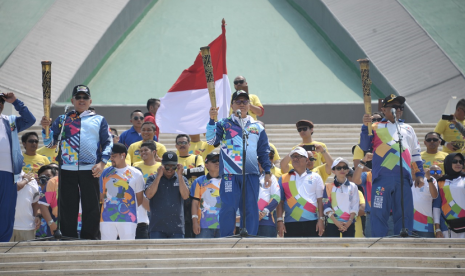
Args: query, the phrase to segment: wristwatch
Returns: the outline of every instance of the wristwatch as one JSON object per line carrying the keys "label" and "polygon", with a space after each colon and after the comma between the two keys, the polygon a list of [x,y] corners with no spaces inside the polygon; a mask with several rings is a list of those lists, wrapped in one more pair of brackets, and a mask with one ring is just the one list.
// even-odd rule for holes
{"label": "wristwatch", "polygon": [[366,167],[360,163],[360,165],[359,163],[357,167],[362,168],[360,169],[364,169]]}
{"label": "wristwatch", "polygon": [[51,226],[54,222],[54,221],[52,218],[51,220],[47,222],[48,226]]}
{"label": "wristwatch", "polygon": [[324,221],[325,219],[325,217],[323,216],[321,217],[319,217],[319,219]]}
{"label": "wristwatch", "polygon": [[426,180],[428,181],[426,182],[433,183],[433,178],[432,177]]}
{"label": "wristwatch", "polygon": [[283,221],[283,217],[278,217],[277,220],[277,222],[282,221]]}
{"label": "wristwatch", "polygon": [[192,219],[197,218],[198,219],[199,218],[198,215],[192,215]]}
{"label": "wristwatch", "polygon": [[264,173],[267,174],[271,175],[271,173],[272,172],[268,171]]}
{"label": "wristwatch", "polygon": [[366,162],[362,160],[360,160],[360,164],[364,165],[365,166],[366,166]]}

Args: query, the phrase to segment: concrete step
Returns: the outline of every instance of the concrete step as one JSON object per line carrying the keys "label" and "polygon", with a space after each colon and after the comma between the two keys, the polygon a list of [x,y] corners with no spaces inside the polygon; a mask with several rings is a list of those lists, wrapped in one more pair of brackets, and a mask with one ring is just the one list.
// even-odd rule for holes
{"label": "concrete step", "polygon": [[54,270],[33,270],[11,271],[0,271],[0,275],[63,275],[150,275],[157,274],[170,276],[173,275],[190,275],[194,276],[213,275],[244,276],[271,276],[294,275],[322,275],[343,276],[352,275],[371,276],[375,274],[378,276],[403,275],[415,276],[434,275],[463,275],[465,269],[459,268],[399,267],[392,267],[380,265],[375,268],[362,266],[358,267],[334,267],[330,265],[319,267],[304,267],[268,266],[268,262],[261,266],[233,267],[234,266],[214,267],[210,267],[206,266],[202,267],[174,268],[108,268],[103,269],[97,268],[66,269]]}
{"label": "concrete step", "polygon": [[[283,248],[278,247],[274,248],[211,248],[207,250],[203,248],[197,249],[192,248],[172,250],[173,249],[147,249],[141,248],[129,250],[113,250],[103,249],[74,251],[70,250],[64,254],[60,251],[11,253],[0,255],[0,263],[33,262],[41,262],[79,260],[107,260],[130,259],[161,259],[184,258],[191,258],[194,256],[200,256],[203,258],[221,258],[244,257],[270,257],[275,256],[298,257],[310,257],[315,256],[315,248]],[[418,258],[465,258],[465,248],[455,248],[452,253],[450,249],[436,248],[425,248],[421,250],[409,248],[390,248],[387,250],[384,248],[318,248],[318,254],[321,256],[330,256],[334,258],[353,257],[359,257],[363,258],[376,256],[391,257],[399,257],[410,258],[414,256]]]}

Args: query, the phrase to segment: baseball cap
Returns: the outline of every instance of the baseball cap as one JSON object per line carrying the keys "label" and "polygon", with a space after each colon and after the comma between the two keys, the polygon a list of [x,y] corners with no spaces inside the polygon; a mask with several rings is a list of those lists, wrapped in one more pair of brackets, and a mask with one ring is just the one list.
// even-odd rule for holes
{"label": "baseball cap", "polygon": [[399,96],[397,96],[393,94],[392,94],[388,96],[383,100],[383,107],[384,107],[389,103],[394,101],[398,101],[401,105],[404,104],[405,100],[405,97]]}
{"label": "baseball cap", "polygon": [[177,165],[178,163],[178,158],[175,152],[171,151],[168,151],[164,153],[162,159],[162,165]]}
{"label": "baseball cap", "polygon": [[84,93],[88,95],[89,97],[91,96],[90,91],[90,90],[87,86],[80,84],[82,85],[78,85],[73,88],[72,97],[73,97],[80,93]]}
{"label": "baseball cap", "polygon": [[298,154],[307,158],[308,158],[308,154],[306,150],[304,148],[300,147],[298,147],[294,148],[290,153],[290,155],[291,157],[293,153],[298,153]]}
{"label": "baseball cap", "polygon": [[246,97],[248,99],[250,99],[248,93],[243,90],[237,90],[239,91],[235,91],[232,96],[231,103],[237,98],[241,96]]}
{"label": "baseball cap", "polygon": [[210,153],[206,156],[205,161],[206,164],[207,162],[212,160],[213,158],[218,157],[219,159],[219,154],[215,152],[211,152],[213,153]]}
{"label": "baseball cap", "polygon": [[112,152],[110,153],[115,154],[123,153],[127,154],[127,149],[125,145],[121,143],[117,143],[113,144]]}
{"label": "baseball cap", "polygon": [[307,126],[311,128],[313,128],[314,127],[313,122],[312,122],[308,120],[299,120],[296,124],[297,129],[298,127]]}
{"label": "baseball cap", "polygon": [[336,158],[332,164],[331,168],[333,169],[341,162],[345,163],[346,165],[350,167],[349,162],[345,159],[341,158],[343,157],[339,157],[337,158]]}

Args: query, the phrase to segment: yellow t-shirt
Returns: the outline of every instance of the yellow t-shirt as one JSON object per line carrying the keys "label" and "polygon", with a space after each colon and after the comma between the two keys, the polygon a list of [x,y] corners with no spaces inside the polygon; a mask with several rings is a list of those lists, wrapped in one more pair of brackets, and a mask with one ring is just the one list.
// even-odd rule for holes
{"label": "yellow t-shirt", "polygon": [[24,153],[23,155],[24,157],[22,170],[27,174],[32,172],[33,173],[35,178],[38,178],[38,171],[42,166],[50,164],[50,162],[47,157],[43,156],[44,155],[37,154],[33,156],[30,156]]}
{"label": "yellow t-shirt", "polygon": [[47,157],[50,163],[58,164],[58,162],[56,160],[56,158],[58,153],[57,151],[56,153],[54,148],[48,148],[44,146],[40,148],[36,151],[36,153],[41,155]]}
{"label": "yellow t-shirt", "polygon": [[151,166],[145,165],[143,161],[140,161],[133,164],[133,167],[137,167],[141,169],[143,174],[144,180],[146,182],[148,177],[157,173],[158,168],[162,165],[161,164],[160,162],[156,162],[155,164]]}
{"label": "yellow t-shirt", "polygon": [[[462,147],[458,150],[454,152],[460,152],[465,153],[465,139],[460,132],[456,129],[455,124],[452,123],[446,120],[440,120],[436,126],[434,130],[435,132],[439,133],[446,142],[452,142],[452,141],[456,142],[461,143]],[[441,150],[447,153],[451,153],[452,151],[447,148],[448,147],[443,146]],[[461,121],[456,120],[459,122],[463,125],[465,125],[465,120]]]}
{"label": "yellow t-shirt", "polygon": [[444,168],[443,165],[445,157],[449,154],[448,153],[441,151],[439,151],[435,154],[429,154],[425,151],[421,152],[421,157],[423,161],[423,168],[425,169],[429,168],[433,165],[436,165],[440,167],[443,172],[444,172]]}
{"label": "yellow t-shirt", "polygon": [[[360,217],[357,217],[355,224],[355,237],[358,238],[364,237],[363,232],[362,221]],[[359,204],[366,204],[365,199],[362,192],[360,191],[358,191],[359,195]],[[358,213],[357,214],[358,216]]]}
{"label": "yellow t-shirt", "polygon": [[282,175],[282,173],[280,169],[275,166],[272,166],[271,171],[270,169],[271,174],[275,176],[278,180]]}
{"label": "yellow t-shirt", "polygon": [[[143,142],[144,141],[139,141],[130,145],[128,149],[128,153],[125,160],[128,165],[134,164],[136,162],[143,161],[140,156],[140,148]],[[156,145],[157,151],[157,155],[161,158],[166,151],[167,153],[166,147],[162,144],[155,141],[154,141]]]}
{"label": "yellow t-shirt", "polygon": [[[183,165],[184,169],[191,169],[196,167],[201,166],[205,167],[204,162],[204,161],[200,155],[191,155],[187,157],[179,157],[178,155],[178,163]],[[190,189],[192,182],[198,177],[194,176],[188,179],[189,184],[188,182],[189,189]],[[197,158],[195,157],[198,156]]]}
{"label": "yellow t-shirt", "polygon": [[312,172],[319,174],[323,181],[323,183],[326,183],[327,177],[328,179],[329,175],[326,171],[326,164],[323,164],[317,167],[314,167],[312,170]]}
{"label": "yellow t-shirt", "polygon": [[274,149],[275,153],[274,157],[272,161],[274,162],[280,159],[281,159],[279,155],[278,151],[275,146],[271,143],[269,143],[269,146]]}
{"label": "yellow t-shirt", "polygon": [[[191,142],[190,145],[189,150],[189,154],[198,155],[200,155],[201,156],[204,161],[206,157],[206,156],[214,150],[216,148],[212,145],[210,145],[206,142],[204,141],[200,141],[198,142]],[[176,153],[179,157],[179,151],[176,151]]]}
{"label": "yellow t-shirt", "polygon": [[[253,94],[249,94],[250,104],[251,104],[255,106],[262,107],[263,109],[263,106],[260,101],[258,97],[259,96],[257,96]],[[249,115],[255,120],[257,120],[257,115],[253,112],[250,110],[249,109],[248,115]],[[229,116],[230,115],[231,115],[233,111],[231,108]]]}

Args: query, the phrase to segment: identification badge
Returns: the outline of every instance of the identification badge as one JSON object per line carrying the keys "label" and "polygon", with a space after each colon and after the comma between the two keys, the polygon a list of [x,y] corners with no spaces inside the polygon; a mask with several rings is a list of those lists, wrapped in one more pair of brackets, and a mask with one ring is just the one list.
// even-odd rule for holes
{"label": "identification badge", "polygon": [[232,192],[232,181],[225,181],[225,192]]}

